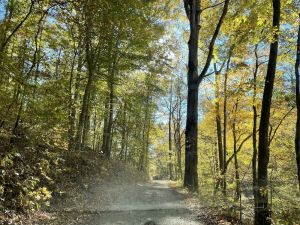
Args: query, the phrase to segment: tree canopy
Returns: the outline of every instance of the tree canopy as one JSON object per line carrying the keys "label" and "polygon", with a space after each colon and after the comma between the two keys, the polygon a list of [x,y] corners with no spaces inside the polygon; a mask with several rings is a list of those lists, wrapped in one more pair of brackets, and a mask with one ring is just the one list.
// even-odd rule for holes
{"label": "tree canopy", "polygon": [[150,177],[175,180],[191,191],[196,192],[213,207],[218,205],[225,212],[246,222],[258,224],[297,224],[300,219],[299,197],[300,183],[300,18],[298,1],[288,0],[245,0],[241,1],[201,0],[166,1],[158,0],[81,0],[77,1],[59,0],[0,0],[0,211],[11,210],[26,212],[39,209],[50,203],[64,177],[79,175],[82,168],[95,168],[103,162],[121,162]]}

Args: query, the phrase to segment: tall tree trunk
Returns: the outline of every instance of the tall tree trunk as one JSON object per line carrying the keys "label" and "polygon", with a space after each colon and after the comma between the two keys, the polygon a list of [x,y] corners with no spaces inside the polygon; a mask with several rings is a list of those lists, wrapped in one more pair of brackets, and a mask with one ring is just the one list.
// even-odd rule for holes
{"label": "tall tree trunk", "polygon": [[206,62],[200,74],[198,74],[198,46],[200,26],[200,17],[201,11],[200,0],[183,0],[186,13],[189,20],[190,28],[190,36],[188,44],[189,49],[188,66],[188,89],[187,110],[187,114],[185,142],[185,169],[184,186],[193,191],[198,191],[198,170],[197,172],[198,158],[197,148],[198,138],[198,98],[199,86],[203,79],[207,76],[207,72],[210,66],[211,61],[213,57],[214,46],[225,17],[227,13],[230,0],[225,0],[223,10],[210,42]]}
{"label": "tall tree trunk", "polygon": [[[93,132],[92,147],[92,148],[94,152],[96,147],[97,133],[97,127],[99,126],[97,122],[98,120],[97,115],[97,111],[98,110],[94,109],[93,122]],[[101,127],[101,123],[100,121],[100,125]]]}
{"label": "tall tree trunk", "polygon": [[181,180],[183,176],[182,171],[182,162],[181,153],[182,155],[181,146],[181,137],[178,138],[180,138],[178,142],[178,146],[177,157],[177,165],[178,170],[177,172],[179,180],[180,178]]}
{"label": "tall tree trunk", "polygon": [[107,159],[111,158],[112,140],[113,142],[112,134],[113,136],[112,130],[113,126],[114,104],[115,79],[117,74],[117,69],[119,45],[119,33],[117,33],[116,39],[114,44],[114,38],[112,41],[109,46],[108,53],[110,56],[110,63],[108,68],[108,72],[107,83],[109,91],[108,102],[105,104],[108,104],[106,108],[108,111],[106,110],[107,115],[104,121],[105,122],[104,126],[103,137],[102,151]]}
{"label": "tall tree trunk", "polygon": [[128,149],[129,145],[128,147],[129,135],[129,130],[128,125],[129,127],[130,118],[128,118],[127,121],[125,136],[125,147],[124,158],[125,162],[127,162],[128,154]]}
{"label": "tall tree trunk", "polygon": [[104,123],[103,139],[102,152],[104,153],[105,157],[109,159],[111,156],[111,152],[112,132],[113,121],[114,105],[114,82],[112,77],[112,80],[108,81],[109,91],[109,96],[108,96],[106,105],[107,113]]}
{"label": "tall tree trunk", "polygon": [[236,189],[236,193],[235,200],[238,200],[240,197],[240,183],[239,168],[237,154],[238,147],[237,146],[237,141],[236,124],[236,119],[237,115],[236,115],[238,107],[238,103],[236,103],[235,106],[234,118],[232,126],[233,137],[234,149],[234,159],[235,175]]}
{"label": "tall tree trunk", "polygon": [[[68,140],[68,149],[70,150],[74,150],[75,146],[76,116],[76,104],[78,100],[79,83],[82,64],[81,50],[79,48],[79,51],[77,55],[76,50],[74,53],[74,58],[72,64],[71,73],[69,83],[69,113],[68,117],[69,121]],[[78,63],[77,68],[76,75],[74,78],[74,69],[76,57],[78,55]]]}
{"label": "tall tree trunk", "polygon": [[223,139],[223,161],[224,159],[223,166],[223,194],[226,195],[227,183],[226,179],[227,167],[227,126],[227,86],[229,67],[231,59],[231,49],[229,53],[229,58],[228,58],[226,71],[224,77],[224,97],[223,116]]}
{"label": "tall tree trunk", "polygon": [[185,148],[186,146],[185,159],[185,167],[184,186],[193,191],[198,191],[198,170],[197,172],[198,158],[197,148],[198,138],[198,86],[189,85],[188,90],[187,118],[185,136],[186,134],[186,143]]}
{"label": "tall tree trunk", "polygon": [[79,115],[79,120],[76,137],[76,151],[80,151],[82,148],[84,136],[84,129],[86,126],[87,120],[89,117],[90,100],[91,92],[93,81],[94,77],[93,79],[94,74],[93,74],[92,70],[89,70],[88,79],[85,89],[82,103],[80,117]]}
{"label": "tall tree trunk", "polygon": [[300,12],[299,14],[299,26],[297,44],[297,50],[295,67],[296,87],[296,96],[297,116],[296,128],[295,141],[295,145],[296,159],[298,175],[298,179],[299,191],[300,189],[300,76],[299,72],[300,60]]}
{"label": "tall tree trunk", "polygon": [[182,151],[182,145],[181,138],[182,140],[181,125],[181,100],[180,100],[178,112],[177,125],[176,124],[177,133],[176,137],[177,155],[177,170],[178,178],[181,179],[183,178],[182,169],[182,155],[181,157]]}
{"label": "tall tree trunk", "polygon": [[148,154],[148,145],[147,140],[149,128],[148,128],[150,117],[150,113],[149,106],[150,108],[150,103],[149,86],[148,89],[147,93],[148,92],[146,101],[145,105],[145,109],[144,116],[145,114],[144,121],[142,132],[142,148],[140,154],[139,167],[140,171],[146,171],[146,167]]}
{"label": "tall tree trunk", "polygon": [[177,179],[181,179],[183,177],[182,175],[182,171],[181,162],[182,164],[181,156],[182,142],[181,144],[182,135],[181,131],[182,113],[182,105],[181,86],[181,80],[179,79],[177,79],[176,88],[176,105],[174,114],[173,118],[174,128],[174,139],[176,151],[176,160],[177,162],[176,167]]}
{"label": "tall tree trunk", "polygon": [[126,125],[127,127],[126,118],[126,111],[127,107],[126,100],[124,100],[122,116],[121,134],[121,145],[120,158],[121,160],[125,159],[125,155],[124,155],[125,153],[126,141]]}
{"label": "tall tree trunk", "polygon": [[84,94],[83,100],[81,108],[81,112],[79,117],[79,121],[77,130],[76,139],[76,151],[80,151],[84,146],[82,146],[83,142],[84,129],[88,112],[89,110],[90,93],[90,89],[92,84],[92,80],[89,75],[89,77],[88,82],[85,89]]}
{"label": "tall tree trunk", "polygon": [[257,77],[259,66],[258,56],[257,51],[258,45],[256,45],[255,48],[255,56],[256,62],[253,77],[253,122],[252,141],[253,148],[252,165],[253,189],[254,203],[254,207],[257,208],[257,201],[256,203],[258,189],[257,184],[257,117],[258,119],[257,110],[257,106],[256,102],[257,94]]}
{"label": "tall tree trunk", "polygon": [[189,14],[188,12],[190,23],[190,36],[188,44],[189,51],[188,64],[188,87],[187,110],[187,116],[185,136],[186,137],[185,144],[185,165],[184,186],[193,191],[198,191],[198,170],[197,172],[198,158],[197,146],[198,140],[198,92],[199,86],[197,82],[198,78],[198,43],[200,27],[200,4],[199,0],[194,0],[190,5]]}
{"label": "tall tree trunk", "polygon": [[173,78],[171,78],[170,94],[169,105],[169,111],[168,128],[168,138],[169,144],[169,160],[168,164],[169,168],[169,176],[170,180],[172,180],[174,179],[173,170],[173,161],[172,163],[173,158],[172,155],[173,157],[172,139],[172,117],[173,111],[172,107],[173,101]]}
{"label": "tall tree trunk", "polygon": [[[257,198],[257,207],[255,211],[255,225],[267,225],[271,224],[271,220],[269,218],[271,214],[268,203],[268,177],[269,149],[269,133],[270,113],[272,98],[275,77],[278,49],[278,32],[274,32],[274,40],[270,47],[270,52],[268,65],[263,96],[259,132],[258,159],[258,186],[259,190]],[[273,0],[273,26],[275,30],[279,29],[280,23],[280,0]]]}
{"label": "tall tree trunk", "polygon": [[181,151],[182,145],[181,141],[182,137],[181,129],[182,115],[182,105],[181,86],[182,82],[180,78],[177,78],[175,91],[176,95],[176,100],[175,105],[173,111],[173,116],[174,141],[176,152],[176,178],[179,179],[183,178],[182,173],[181,162],[182,164],[181,155]]}
{"label": "tall tree trunk", "polygon": [[[223,150],[222,141],[222,129],[221,125],[220,106],[220,71],[217,70],[216,63],[214,63],[215,77],[215,111],[216,119],[217,137],[218,155],[218,166],[219,174],[221,174],[224,168]],[[220,180],[218,180],[217,183],[217,187],[219,186]]]}
{"label": "tall tree trunk", "polygon": [[107,147],[107,132],[108,120],[109,100],[109,96],[107,95],[105,100],[104,107],[105,111],[104,113],[103,130],[102,144],[101,149],[103,154],[105,155],[105,154]]}
{"label": "tall tree trunk", "polygon": [[145,167],[148,172],[149,168],[149,151],[150,139],[150,135],[151,121],[151,117],[149,114],[148,118],[147,129],[146,133],[146,137],[145,144],[146,142],[145,151]]}
{"label": "tall tree trunk", "polygon": [[94,60],[94,49],[92,49],[92,44],[91,29],[92,19],[89,13],[89,1],[87,1],[84,6],[85,14],[85,36],[86,34],[85,41],[85,45],[86,61],[87,65],[88,79],[87,83],[85,87],[83,99],[81,109],[76,137],[76,145],[75,149],[79,152],[82,148],[85,140],[85,132],[89,132],[86,129],[84,132],[84,128],[88,128],[86,123],[88,123],[90,103],[91,93],[94,80],[94,67],[95,69]]}
{"label": "tall tree trunk", "polygon": [[[82,140],[81,144],[83,148],[87,146],[88,141],[89,137],[90,125],[91,121],[90,119],[91,117],[90,112],[91,114],[90,109],[89,109],[85,115],[84,124],[82,135]],[[88,100],[91,101],[91,99]]]}

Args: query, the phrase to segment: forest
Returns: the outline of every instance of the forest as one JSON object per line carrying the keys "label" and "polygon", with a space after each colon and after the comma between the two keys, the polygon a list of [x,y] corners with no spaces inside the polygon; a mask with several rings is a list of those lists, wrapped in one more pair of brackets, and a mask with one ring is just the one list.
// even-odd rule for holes
{"label": "forest", "polygon": [[[0,0],[0,224],[38,224],[66,225],[70,224],[105,225],[127,224],[170,225],[218,224],[293,225],[300,224],[300,2],[296,0],[48,0]],[[197,211],[182,204],[168,207],[182,198],[192,199]],[[187,210],[176,215],[173,211],[179,207]],[[132,212],[132,219],[121,213]],[[141,202],[149,204],[143,209]],[[140,211],[146,212],[144,218]]]}

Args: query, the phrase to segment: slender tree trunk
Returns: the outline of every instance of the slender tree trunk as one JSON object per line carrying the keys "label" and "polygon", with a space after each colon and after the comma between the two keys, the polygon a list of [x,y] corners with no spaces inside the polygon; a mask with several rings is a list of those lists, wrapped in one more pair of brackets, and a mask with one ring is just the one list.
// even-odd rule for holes
{"label": "slender tree trunk", "polygon": [[113,124],[114,106],[114,84],[112,81],[110,84],[110,93],[109,100],[110,98],[109,105],[109,115],[107,131],[108,135],[107,138],[109,139],[107,140],[108,146],[106,154],[106,157],[109,158],[111,157],[112,150],[113,132]]}
{"label": "slender tree trunk", "polygon": [[259,65],[257,50],[258,46],[257,44],[255,47],[255,53],[256,63],[253,76],[253,122],[252,141],[253,147],[252,166],[253,187],[254,205],[255,208],[257,208],[257,201],[256,203],[257,197],[258,188],[257,185],[257,117],[258,119],[257,110],[256,100],[257,94],[257,77]]}
{"label": "slender tree trunk", "polygon": [[171,80],[170,93],[169,108],[169,115],[168,128],[168,132],[169,150],[169,163],[168,161],[169,167],[169,176],[170,180],[172,180],[174,179],[173,170],[173,164],[172,160],[173,160],[172,154],[173,156],[172,139],[172,117],[173,111],[172,113],[173,95],[173,81],[171,77]]}
{"label": "slender tree trunk", "polygon": [[83,99],[82,103],[81,112],[79,118],[79,122],[76,137],[76,150],[79,151],[84,147],[86,147],[82,145],[84,144],[87,130],[83,129],[88,127],[87,126],[86,122],[88,124],[91,93],[94,80],[94,67],[95,69],[94,60],[94,50],[92,49],[91,30],[90,25],[92,24],[91,17],[89,14],[89,2],[88,0],[85,4],[84,8],[85,12],[85,45],[86,59],[88,74],[88,79],[87,83],[85,87]]}
{"label": "slender tree trunk", "polygon": [[76,58],[77,55],[75,50],[72,65],[70,78],[69,83],[69,113],[68,117],[69,121],[68,140],[68,148],[70,151],[74,150],[75,139],[76,119],[76,106],[75,106],[78,99],[79,78],[80,77],[81,67],[81,55],[79,51],[78,56],[78,64],[75,78],[74,75],[74,70]]}
{"label": "slender tree trunk", "polygon": [[77,130],[76,139],[76,151],[80,151],[84,146],[82,146],[83,142],[84,134],[84,129],[86,126],[87,120],[89,117],[88,113],[89,115],[90,98],[93,81],[93,73],[89,72],[88,79],[85,89],[82,103],[81,112],[79,118],[79,122]]}
{"label": "slender tree trunk", "polygon": [[106,118],[104,122],[103,142],[102,148],[103,154],[104,152],[105,157],[109,159],[111,156],[111,152],[112,132],[113,121],[114,105],[114,82],[115,81],[112,80],[108,81],[109,89],[109,95],[107,99],[107,106],[106,104],[107,109],[108,109]]}
{"label": "slender tree trunk", "polygon": [[148,118],[147,129],[146,138],[145,155],[145,167],[148,172],[149,166],[149,151],[150,139],[150,135],[151,121],[151,117],[149,114]]}
{"label": "slender tree trunk", "polygon": [[182,163],[181,156],[181,151],[182,145],[181,141],[182,135],[181,131],[182,113],[182,105],[181,86],[181,80],[179,77],[176,82],[176,91],[175,89],[176,96],[176,100],[175,105],[173,111],[173,116],[174,141],[176,152],[176,179],[180,179],[184,176],[182,176],[182,172],[181,163]]}
{"label": "slender tree trunk", "polygon": [[93,122],[93,132],[92,147],[93,151],[95,151],[96,146],[97,132],[98,122],[97,124],[98,119],[97,117],[97,113],[96,109],[94,109]]}
{"label": "slender tree trunk", "polygon": [[106,151],[107,147],[107,131],[108,121],[108,117],[109,111],[108,113],[109,107],[109,96],[107,95],[105,100],[104,107],[105,111],[104,115],[103,130],[102,144],[101,149],[103,154],[105,155],[107,150]]}
{"label": "slender tree trunk", "polygon": [[126,101],[124,100],[122,116],[121,138],[121,147],[120,158],[122,161],[125,157],[125,153],[126,139],[126,125],[127,127],[126,120]]}
{"label": "slender tree trunk", "polygon": [[235,173],[236,191],[235,201],[239,200],[240,196],[240,183],[239,168],[237,154],[237,142],[236,125],[236,116],[238,105],[238,103],[236,103],[235,107],[234,118],[232,126],[233,137],[234,149],[234,161]]}
{"label": "slender tree trunk", "polygon": [[85,114],[84,125],[83,131],[82,134],[82,141],[81,145],[84,147],[88,146],[88,143],[90,143],[90,139],[91,135],[89,135],[91,128],[91,116],[92,118],[90,107],[91,103],[95,97],[95,87],[94,84],[91,88],[89,100],[89,107],[87,113]]}
{"label": "slender tree trunk", "polygon": [[[129,130],[127,126],[126,128],[126,132],[125,135],[126,133],[125,138],[125,147],[124,158],[125,162],[127,162],[128,154],[128,148],[129,134]],[[127,122],[128,120],[127,124],[128,124],[130,120],[128,117],[128,119]]]}
{"label": "slender tree trunk", "polygon": [[228,58],[226,71],[224,77],[224,97],[223,116],[223,138],[223,161],[224,159],[223,166],[223,194],[226,195],[227,183],[226,179],[227,167],[227,126],[227,86],[229,67],[231,59],[231,51],[229,54],[229,58]]}
{"label": "slender tree trunk", "polygon": [[[216,119],[217,137],[218,155],[218,166],[219,174],[221,174],[224,168],[223,150],[222,141],[222,129],[221,125],[220,106],[220,73],[221,72],[217,71],[216,63],[214,63],[215,77],[215,109]],[[218,179],[216,187],[218,187],[220,182]]]}
{"label": "slender tree trunk", "polygon": [[295,145],[296,159],[298,175],[298,179],[299,191],[300,189],[300,75],[299,71],[300,61],[300,12],[299,14],[299,26],[297,44],[297,50],[295,67],[296,87],[296,97],[297,115],[296,130],[295,141]]}
{"label": "slender tree trunk", "polygon": [[181,162],[182,164],[181,155],[181,147],[182,149],[181,142],[181,137],[182,139],[181,132],[181,127],[180,122],[181,120],[179,115],[178,117],[178,113],[177,111],[176,119],[174,119],[174,139],[176,151],[176,177],[177,179],[181,179],[183,177],[182,174]]}
{"label": "slender tree trunk", "polygon": [[[178,119],[176,127],[176,134],[175,132],[176,137],[174,137],[176,143],[177,153],[177,177],[178,179],[182,179],[183,178],[182,169],[182,156],[181,158],[182,150],[182,145],[181,138],[182,140],[181,129],[181,125],[180,123],[181,119]],[[180,112],[179,113],[180,116],[177,118],[181,118],[181,113],[181,112]],[[181,111],[181,108],[180,110]]]}
{"label": "slender tree trunk", "polygon": [[82,146],[83,142],[84,129],[86,121],[88,110],[89,112],[89,99],[90,99],[89,95],[90,95],[89,91],[91,84],[91,79],[89,79],[88,84],[87,84],[85,89],[84,96],[82,104],[81,111],[79,118],[79,120],[76,137],[76,151],[80,151],[84,146]]}
{"label": "slender tree trunk", "polygon": [[[274,42],[270,46],[270,52],[267,72],[262,103],[261,116],[259,130],[258,162],[258,186],[259,190],[257,198],[257,202],[258,206],[255,211],[256,212],[255,219],[255,225],[267,225],[271,224],[271,220],[269,219],[271,215],[270,209],[268,203],[268,174],[269,152],[269,131],[270,113],[272,98],[275,77],[278,49],[278,35],[277,31],[274,35]],[[273,27],[279,30],[280,20],[280,0],[273,0]]]}
{"label": "slender tree trunk", "polygon": [[21,119],[21,115],[23,108],[24,100],[24,96],[22,96],[21,99],[20,105],[18,111],[15,123],[14,124],[12,131],[12,134],[17,135],[17,132],[16,131],[19,125]]}
{"label": "slender tree trunk", "polygon": [[181,153],[182,155],[181,150],[181,141],[179,141],[179,145],[177,153],[177,161],[178,173],[179,177],[177,178],[182,179],[183,175],[182,172],[182,168],[181,163],[182,165]]}
{"label": "slender tree trunk", "polygon": [[114,45],[113,43],[113,39],[112,42],[109,46],[108,52],[110,56],[111,64],[109,65],[107,83],[109,91],[109,95],[107,104],[108,108],[106,119],[104,120],[105,124],[104,123],[103,140],[102,151],[107,159],[111,158],[111,153],[112,145],[113,137],[112,139],[113,134],[112,130],[113,126],[114,104],[115,79],[115,78],[117,74],[117,66],[119,46],[119,38],[117,34],[117,36]]}
{"label": "slender tree trunk", "polygon": [[147,134],[148,129],[149,117],[150,117],[149,113],[149,109],[150,105],[149,106],[150,100],[149,91],[148,89],[148,93],[145,105],[144,120],[144,122],[142,132],[142,148],[140,154],[139,167],[140,171],[146,171],[146,167],[147,155],[148,147],[147,140],[148,132]]}

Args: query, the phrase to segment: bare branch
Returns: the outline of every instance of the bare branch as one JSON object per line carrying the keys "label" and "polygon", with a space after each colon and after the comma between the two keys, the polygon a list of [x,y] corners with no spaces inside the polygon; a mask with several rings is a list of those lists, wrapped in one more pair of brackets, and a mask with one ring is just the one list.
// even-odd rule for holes
{"label": "bare branch", "polygon": [[209,9],[216,7],[224,3],[226,1],[222,1],[222,2],[214,4],[214,5],[209,6],[202,9],[201,8],[201,13],[206,10]]}

